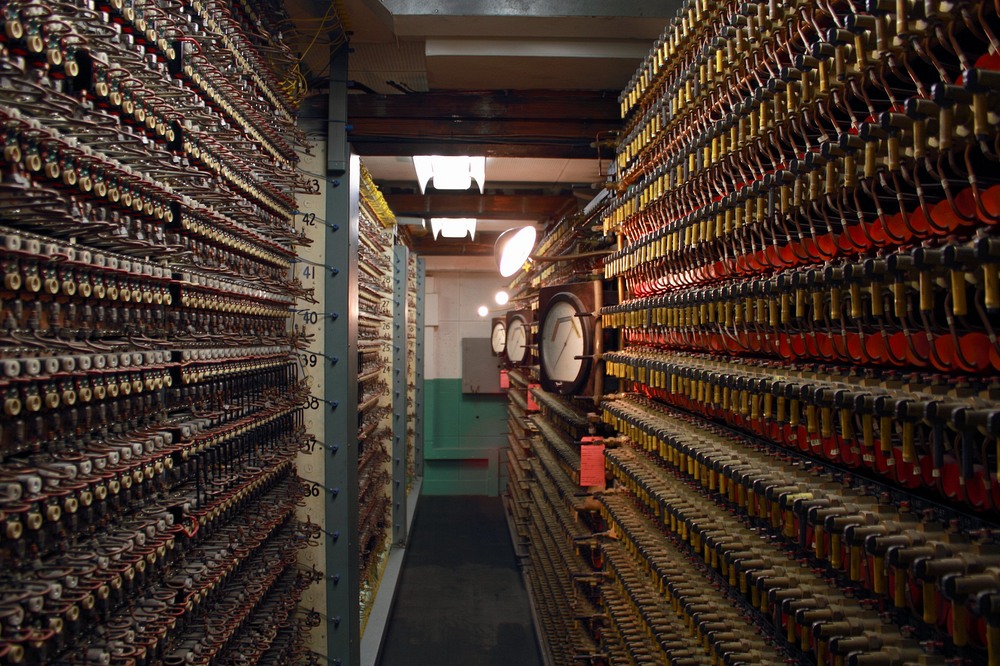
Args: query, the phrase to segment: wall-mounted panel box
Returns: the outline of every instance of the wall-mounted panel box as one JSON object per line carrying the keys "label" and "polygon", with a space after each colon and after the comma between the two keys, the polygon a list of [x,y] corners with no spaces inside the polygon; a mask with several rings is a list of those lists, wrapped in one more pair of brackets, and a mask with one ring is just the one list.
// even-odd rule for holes
{"label": "wall-mounted panel box", "polygon": [[462,338],[462,392],[477,394],[498,394],[502,393],[500,386],[500,371],[498,358],[491,353],[491,342],[489,338]]}

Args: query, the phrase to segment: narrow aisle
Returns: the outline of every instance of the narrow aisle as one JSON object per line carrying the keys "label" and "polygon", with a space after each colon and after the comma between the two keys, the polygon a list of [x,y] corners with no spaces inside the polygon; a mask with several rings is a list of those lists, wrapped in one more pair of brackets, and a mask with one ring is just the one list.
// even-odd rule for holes
{"label": "narrow aisle", "polygon": [[510,541],[500,498],[469,496],[425,496],[420,499],[407,555],[379,666],[535,666],[541,664],[531,619],[528,598]]}

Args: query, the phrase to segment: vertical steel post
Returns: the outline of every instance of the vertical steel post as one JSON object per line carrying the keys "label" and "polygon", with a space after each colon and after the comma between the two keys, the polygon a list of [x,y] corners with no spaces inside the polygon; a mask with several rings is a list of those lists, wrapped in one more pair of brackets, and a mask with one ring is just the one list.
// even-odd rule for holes
{"label": "vertical steel post", "polygon": [[328,456],[325,466],[325,519],[327,535],[326,566],[328,579],[326,619],[328,661],[339,666],[358,666],[360,662],[360,588],[358,526],[358,354],[357,337],[358,298],[358,242],[360,163],[346,142],[347,48],[343,46],[331,54],[330,94],[328,107],[326,231],[325,239],[324,354],[324,373],[326,392],[320,408],[326,410],[324,440]]}
{"label": "vertical steel post", "polygon": [[418,257],[416,265],[416,310],[415,314],[416,328],[415,353],[413,361],[415,365],[415,379],[414,398],[415,402],[414,445],[414,475],[418,478],[422,477],[424,472],[424,352],[425,316],[425,276],[426,270],[424,257]]}
{"label": "vertical steel post", "polygon": [[408,390],[407,339],[408,334],[407,287],[408,248],[402,245],[394,245],[393,250],[393,282],[392,387],[392,498],[393,545],[404,546],[407,538],[407,407]]}

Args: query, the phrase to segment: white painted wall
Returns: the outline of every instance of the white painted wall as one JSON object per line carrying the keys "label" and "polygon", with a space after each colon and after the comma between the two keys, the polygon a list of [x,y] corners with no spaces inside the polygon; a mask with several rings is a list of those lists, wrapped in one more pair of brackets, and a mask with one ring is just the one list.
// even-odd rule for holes
{"label": "white painted wall", "polygon": [[[425,339],[425,379],[461,378],[461,339],[469,337],[489,338],[492,317],[502,315],[510,306],[496,306],[494,299],[496,292],[507,287],[508,280],[501,277],[493,265],[492,259],[482,258],[477,260],[481,271],[483,262],[488,262],[489,272],[473,272],[466,270],[447,270],[428,261],[426,286]],[[491,308],[491,313],[485,319],[479,316],[476,311],[481,304]]]}

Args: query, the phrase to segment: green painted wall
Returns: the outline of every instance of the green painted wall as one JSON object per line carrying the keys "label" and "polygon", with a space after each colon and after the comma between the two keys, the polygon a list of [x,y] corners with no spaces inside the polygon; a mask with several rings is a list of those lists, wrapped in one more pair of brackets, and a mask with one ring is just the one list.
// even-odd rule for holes
{"label": "green painted wall", "polygon": [[498,495],[506,476],[501,456],[507,444],[507,413],[505,396],[462,394],[460,378],[425,379],[425,460],[422,493],[432,495]]}

